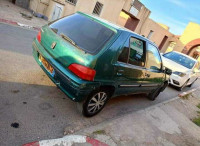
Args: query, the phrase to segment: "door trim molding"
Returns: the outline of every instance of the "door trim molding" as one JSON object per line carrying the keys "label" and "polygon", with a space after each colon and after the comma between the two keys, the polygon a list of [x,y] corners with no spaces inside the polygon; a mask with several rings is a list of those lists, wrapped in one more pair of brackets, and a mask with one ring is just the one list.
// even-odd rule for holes
{"label": "door trim molding", "polygon": [[148,84],[144,85],[140,85],[143,87],[147,87],[158,86],[160,84]]}
{"label": "door trim molding", "polygon": [[139,87],[141,85],[119,85],[119,87]]}

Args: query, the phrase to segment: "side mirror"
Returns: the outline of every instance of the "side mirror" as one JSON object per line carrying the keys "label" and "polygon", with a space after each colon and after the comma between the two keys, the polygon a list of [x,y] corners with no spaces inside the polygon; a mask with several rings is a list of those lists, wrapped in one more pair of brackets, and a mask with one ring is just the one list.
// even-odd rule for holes
{"label": "side mirror", "polygon": [[167,68],[165,68],[165,72],[167,75],[171,75],[172,74],[172,70]]}

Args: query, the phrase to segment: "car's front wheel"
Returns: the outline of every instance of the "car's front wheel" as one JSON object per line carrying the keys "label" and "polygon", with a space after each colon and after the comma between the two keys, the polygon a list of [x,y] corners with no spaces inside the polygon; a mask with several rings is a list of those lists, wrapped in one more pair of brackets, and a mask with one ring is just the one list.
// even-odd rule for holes
{"label": "car's front wheel", "polygon": [[155,90],[148,94],[147,98],[152,101],[153,101],[157,98],[161,91],[161,88],[160,87]]}
{"label": "car's front wheel", "polygon": [[95,115],[101,111],[103,109],[107,102],[109,98],[109,95],[107,91],[100,90],[100,91],[95,92],[91,93],[85,101],[80,103],[76,103],[78,104],[78,108],[80,112],[81,111],[83,115],[87,117],[91,117]]}
{"label": "car's front wheel", "polygon": [[182,86],[177,88],[179,90],[177,91],[182,91],[184,87],[186,87],[189,81],[189,78]]}
{"label": "car's front wheel", "polygon": [[188,86],[188,87],[192,87],[192,86],[198,78],[197,78],[189,85]]}

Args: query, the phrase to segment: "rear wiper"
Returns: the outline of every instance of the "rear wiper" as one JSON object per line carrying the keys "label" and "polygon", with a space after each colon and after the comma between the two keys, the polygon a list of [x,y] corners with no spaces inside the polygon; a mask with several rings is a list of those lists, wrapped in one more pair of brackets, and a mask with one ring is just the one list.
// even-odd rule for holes
{"label": "rear wiper", "polygon": [[60,36],[64,39],[70,42],[72,45],[77,46],[75,42],[70,38],[62,33],[60,33]]}
{"label": "rear wiper", "polygon": [[68,41],[73,45],[79,49],[84,51],[86,54],[87,52],[82,49],[70,38],[62,33],[60,33],[60,36],[64,39]]}

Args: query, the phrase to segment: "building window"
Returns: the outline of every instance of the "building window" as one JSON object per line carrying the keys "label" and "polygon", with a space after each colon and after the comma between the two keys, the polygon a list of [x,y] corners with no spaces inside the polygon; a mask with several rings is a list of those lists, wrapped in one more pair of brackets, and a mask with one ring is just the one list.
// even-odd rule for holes
{"label": "building window", "polygon": [[150,39],[154,31],[152,30],[151,29],[147,37],[149,39]]}
{"label": "building window", "polygon": [[99,3],[101,2],[96,2],[96,4],[94,10],[93,9],[93,14],[98,15],[100,15],[101,12],[103,7],[103,4]]}
{"label": "building window", "polygon": [[131,8],[129,12],[133,15],[137,17],[137,16],[143,5],[142,4],[142,3],[137,0],[134,0],[131,4]]}
{"label": "building window", "polygon": [[130,10],[130,13],[135,16],[137,17],[137,16],[139,12],[136,8],[132,6]]}
{"label": "building window", "polygon": [[74,5],[76,5],[77,1],[78,0],[66,0],[66,2],[68,2]]}

